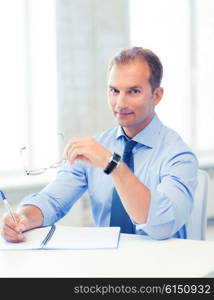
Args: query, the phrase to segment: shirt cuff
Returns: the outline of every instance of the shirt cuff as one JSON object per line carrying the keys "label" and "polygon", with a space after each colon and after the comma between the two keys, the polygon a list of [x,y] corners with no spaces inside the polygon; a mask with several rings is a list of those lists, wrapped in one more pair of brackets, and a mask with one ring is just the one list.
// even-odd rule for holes
{"label": "shirt cuff", "polygon": [[175,218],[174,213],[172,207],[172,202],[163,194],[155,190],[151,190],[151,201],[148,214],[147,221],[146,223],[142,224],[136,223],[134,220],[133,223],[136,227],[136,233],[143,234],[147,234],[151,237],[157,239],[163,239],[168,237],[171,235]]}
{"label": "shirt cuff", "polygon": [[42,197],[39,195],[35,193],[36,194],[32,194],[26,197],[21,201],[20,206],[28,205],[32,205],[38,207],[41,211],[43,215],[43,222],[42,226],[48,226],[52,225],[57,221],[57,217],[54,218],[53,215],[55,215],[55,213],[51,213],[53,210],[53,208],[49,207],[51,205],[48,203],[49,202],[44,200],[44,194]]}

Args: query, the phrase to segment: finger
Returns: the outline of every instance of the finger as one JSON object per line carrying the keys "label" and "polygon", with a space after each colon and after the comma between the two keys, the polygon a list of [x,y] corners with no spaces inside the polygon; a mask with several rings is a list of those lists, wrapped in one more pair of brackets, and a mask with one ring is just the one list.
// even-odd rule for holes
{"label": "finger", "polygon": [[77,160],[79,160],[77,159],[83,155],[77,152],[79,151],[75,150],[72,150],[74,151],[69,152],[68,156],[68,160],[71,164],[75,162]]}
{"label": "finger", "polygon": [[13,237],[19,236],[18,235],[19,233],[18,232],[14,230],[10,227],[6,225],[2,227],[2,232],[3,236],[7,236],[12,238]]}
{"label": "finger", "polygon": [[64,151],[64,155],[63,153],[64,159],[69,160],[69,152],[72,151],[72,142],[70,141],[67,145]]}
{"label": "finger", "polygon": [[23,232],[27,230],[27,221],[28,221],[26,217],[23,215],[19,215],[18,223],[16,223],[16,225],[14,229],[16,231],[21,234]]}
{"label": "finger", "polygon": [[70,140],[66,146],[64,152],[64,158],[68,160],[69,158],[70,152],[73,152],[74,149],[79,146],[84,146],[87,142],[88,138],[74,138]]}
{"label": "finger", "polygon": [[92,166],[92,163],[90,159],[83,155],[78,155],[71,161],[68,162],[72,163],[78,160],[82,161],[88,164],[91,164]]}
{"label": "finger", "polygon": [[75,142],[73,141],[75,140],[70,140],[68,144],[67,144],[65,149],[64,152],[64,158],[68,160],[69,158],[69,154],[72,150],[73,152],[73,147]]}
{"label": "finger", "polygon": [[16,223],[10,215],[6,215],[3,219],[4,224],[6,225],[15,231],[19,233],[25,230],[26,226],[25,227],[26,220],[25,222],[25,217],[19,214],[15,213],[14,215],[15,217]]}
{"label": "finger", "polygon": [[63,155],[64,159],[66,159],[67,161],[67,157],[69,146],[70,148],[70,143],[68,143],[65,148],[64,151]]}
{"label": "finger", "polygon": [[5,240],[9,242],[16,243],[24,242],[26,241],[26,237],[25,236],[20,234],[16,236],[12,236],[12,237],[6,234],[4,237]]}
{"label": "finger", "polygon": [[[13,218],[9,215],[8,214],[4,216],[3,219],[3,223],[10,227],[10,228],[14,229],[16,227],[17,223],[15,222],[14,222]],[[16,220],[18,220],[17,216],[16,215]]]}
{"label": "finger", "polygon": [[78,155],[76,158],[76,160],[80,160],[89,164],[91,164],[91,160],[83,155]]}
{"label": "finger", "polygon": [[1,233],[5,240],[15,242],[20,242],[25,240],[25,238],[23,234],[19,233],[16,231],[14,231],[14,230],[7,226],[3,226],[2,231]]}
{"label": "finger", "polygon": [[85,147],[84,145],[80,145],[76,144],[71,146],[67,153],[67,160],[71,163],[72,163],[80,157],[84,156],[86,154]]}
{"label": "finger", "polygon": [[26,223],[25,221],[20,221],[20,222],[16,228],[18,232],[19,230],[20,233],[26,231],[27,230]]}

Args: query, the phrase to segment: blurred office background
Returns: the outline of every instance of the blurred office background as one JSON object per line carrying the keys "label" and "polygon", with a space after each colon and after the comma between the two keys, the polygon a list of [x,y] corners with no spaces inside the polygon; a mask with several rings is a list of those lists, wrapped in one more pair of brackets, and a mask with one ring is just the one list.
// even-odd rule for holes
{"label": "blurred office background", "polygon": [[[57,170],[47,170],[44,174],[36,176],[27,176],[24,171],[24,167],[30,169],[47,167],[61,159],[65,143],[72,137],[92,135],[116,125],[107,104],[107,70],[109,59],[122,48],[136,45],[152,49],[161,58],[164,68],[163,86],[165,90],[164,97],[157,110],[163,123],[175,129],[192,148],[198,156],[200,167],[208,172],[210,177],[207,214],[208,218],[208,229],[212,227],[214,216],[214,99],[212,91],[214,83],[213,75],[214,65],[214,0],[57,0],[0,0],[0,138],[0,189],[4,190],[10,202],[16,206],[23,197],[38,191],[54,178]],[[75,226],[93,226],[87,193],[74,206],[70,213],[59,222]],[[21,147],[26,147],[26,151],[20,155]],[[214,239],[214,230],[207,238]],[[0,213],[4,212],[1,204]]]}

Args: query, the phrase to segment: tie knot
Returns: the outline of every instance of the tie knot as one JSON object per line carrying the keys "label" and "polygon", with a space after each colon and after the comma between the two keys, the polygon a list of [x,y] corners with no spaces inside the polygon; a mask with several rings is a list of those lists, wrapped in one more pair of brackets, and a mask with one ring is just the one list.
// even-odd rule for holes
{"label": "tie knot", "polygon": [[124,154],[127,154],[132,152],[132,150],[137,143],[137,142],[133,140],[130,140],[126,141],[125,145]]}

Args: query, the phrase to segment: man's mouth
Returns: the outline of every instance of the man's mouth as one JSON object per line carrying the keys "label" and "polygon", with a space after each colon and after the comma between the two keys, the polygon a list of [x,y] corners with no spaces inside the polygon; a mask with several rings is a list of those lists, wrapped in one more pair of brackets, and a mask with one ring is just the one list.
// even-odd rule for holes
{"label": "man's mouth", "polygon": [[120,118],[124,118],[129,116],[134,113],[132,112],[115,112],[118,117]]}

